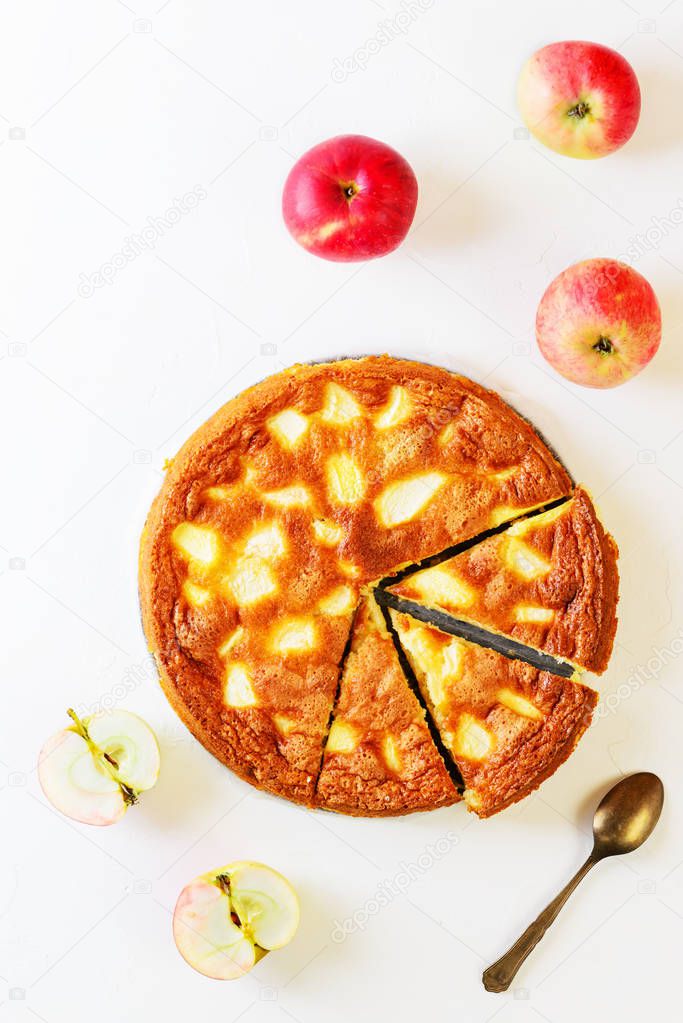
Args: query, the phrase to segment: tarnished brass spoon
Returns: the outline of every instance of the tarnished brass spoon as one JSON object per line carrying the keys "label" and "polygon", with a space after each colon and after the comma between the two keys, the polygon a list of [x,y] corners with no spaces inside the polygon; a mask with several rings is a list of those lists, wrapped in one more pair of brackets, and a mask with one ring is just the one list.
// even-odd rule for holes
{"label": "tarnished brass spoon", "polygon": [[500,992],[507,990],[522,964],[541,939],[571,894],[593,866],[602,859],[634,851],[645,842],[652,832],[660,817],[664,796],[663,784],[657,775],[647,772],[640,772],[624,778],[609,790],[596,809],[593,822],[594,845],[589,857],[566,886],[527,929],[505,954],[483,973],[483,984],[487,991]]}

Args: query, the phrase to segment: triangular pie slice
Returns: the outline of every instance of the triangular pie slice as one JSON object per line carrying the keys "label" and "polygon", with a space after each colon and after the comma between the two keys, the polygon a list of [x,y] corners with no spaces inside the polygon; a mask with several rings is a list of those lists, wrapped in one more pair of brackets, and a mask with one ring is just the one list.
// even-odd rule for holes
{"label": "triangular pie slice", "polygon": [[388,593],[423,604],[517,641],[595,673],[603,673],[609,660],[617,624],[616,609],[618,594],[617,547],[612,537],[604,531],[588,493],[578,486],[572,499],[546,512],[518,520],[508,528],[431,567],[418,571],[388,588]]}
{"label": "triangular pie slice", "polygon": [[460,796],[430,733],[424,709],[411,689],[400,664],[397,648],[380,609],[372,597],[366,597],[359,608],[344,668],[316,791],[318,804],[328,809],[355,815],[396,815],[454,804]]}
{"label": "triangular pie slice", "polygon": [[526,663],[510,659],[497,652],[441,632],[402,614],[391,611],[391,620],[432,718],[465,783],[464,797],[469,809],[486,818],[531,793],[566,760],[591,720],[598,694],[578,682],[543,672]]}

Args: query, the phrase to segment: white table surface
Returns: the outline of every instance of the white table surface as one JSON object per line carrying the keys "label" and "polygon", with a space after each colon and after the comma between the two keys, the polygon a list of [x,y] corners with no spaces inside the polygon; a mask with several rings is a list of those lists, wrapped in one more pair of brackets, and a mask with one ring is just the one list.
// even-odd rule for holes
{"label": "white table surface", "polygon": [[[216,0],[38,0],[3,7],[0,40],[1,307],[0,312],[0,413],[3,417],[0,591],[4,639],[1,741],[0,1021],[90,1022],[202,1019],[315,1023],[379,1018],[484,1021],[669,1018],[680,990],[683,925],[683,662],[681,504],[683,481],[683,228],[662,219],[683,204],[683,3],[646,0],[461,4],[439,0],[403,8],[391,0],[220,3]],[[242,388],[297,360],[383,350],[441,363],[496,388],[537,423],[596,498],[621,548],[621,619],[614,659],[602,682],[603,710],[571,759],[537,794],[491,821],[479,822],[459,807],[406,819],[374,821],[312,813],[253,791],[214,761],[182,728],[156,685],[140,627],[136,596],[136,547],[146,510],[161,481],[163,460],[218,406]],[[377,262],[347,266],[318,261],[293,244],[280,221],[280,188],[296,156],[327,136],[363,132],[394,144],[412,163],[421,187],[415,226],[400,251]],[[549,279],[579,257],[625,255],[638,236],[635,264],[652,282],[664,308],[664,343],[653,365],[632,383],[605,394],[567,385],[541,360],[532,335],[536,304]],[[632,143],[612,158],[585,164],[555,156],[521,134],[513,87],[523,59],[545,42],[576,36],[617,46],[636,67],[644,93],[643,119]],[[209,982],[185,966],[173,945],[170,914],[180,888],[196,874],[243,856],[269,862],[290,877],[302,897],[303,921],[295,942],[237,983]],[[158,786],[116,827],[99,831],[70,823],[45,804],[34,770],[41,741],[63,724],[65,707],[113,703],[145,715],[161,737],[164,765]],[[591,807],[615,778],[640,768],[660,772],[669,795],[660,828],[642,851],[596,868],[505,996],[485,993],[479,976],[574,871],[588,851]],[[112,271],[127,238],[145,230],[150,247]],[[195,209],[168,214],[193,190]],[[108,274],[109,284],[90,289],[95,273]]]}

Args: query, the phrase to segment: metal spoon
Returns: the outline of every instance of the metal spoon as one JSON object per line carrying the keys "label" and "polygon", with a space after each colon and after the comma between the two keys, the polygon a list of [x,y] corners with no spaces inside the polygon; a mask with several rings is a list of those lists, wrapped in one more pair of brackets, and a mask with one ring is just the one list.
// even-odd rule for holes
{"label": "metal spoon", "polygon": [[663,784],[657,775],[647,772],[640,772],[624,778],[609,790],[596,809],[593,822],[594,845],[589,857],[562,891],[546,908],[502,957],[485,971],[482,978],[485,989],[492,992],[501,992],[507,990],[523,962],[541,939],[571,894],[592,867],[602,859],[634,851],[648,839],[658,821],[662,810],[664,795]]}

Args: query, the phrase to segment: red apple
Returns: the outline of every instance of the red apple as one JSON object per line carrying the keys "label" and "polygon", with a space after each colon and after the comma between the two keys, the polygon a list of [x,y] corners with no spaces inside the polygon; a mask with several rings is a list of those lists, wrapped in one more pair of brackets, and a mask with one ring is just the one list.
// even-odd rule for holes
{"label": "red apple", "polygon": [[552,43],[540,49],[528,60],[521,73],[518,85],[518,104],[526,125],[538,140],[556,152],[576,158],[589,159],[605,156],[624,145],[633,135],[639,119],[641,104],[639,84],[633,68],[618,52],[600,44],[578,41]]}
{"label": "red apple", "polygon": [[661,341],[661,312],[655,293],[647,280],[630,266],[610,259],[596,258],[574,264],[555,278],[544,294],[537,311],[536,334],[540,350],[549,363],[567,380],[590,387],[607,388],[619,385],[642,370],[656,353]]}
{"label": "red apple", "polygon": [[344,262],[367,260],[385,255],[395,249],[405,237],[413,220],[417,201],[418,187],[412,168],[400,154],[382,142],[361,135],[341,135],[322,142],[305,153],[292,168],[284,186],[282,207],[285,224],[295,240],[308,251],[329,260]]}

